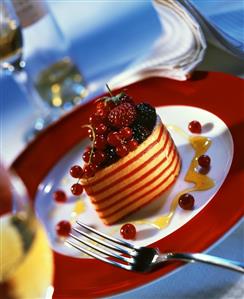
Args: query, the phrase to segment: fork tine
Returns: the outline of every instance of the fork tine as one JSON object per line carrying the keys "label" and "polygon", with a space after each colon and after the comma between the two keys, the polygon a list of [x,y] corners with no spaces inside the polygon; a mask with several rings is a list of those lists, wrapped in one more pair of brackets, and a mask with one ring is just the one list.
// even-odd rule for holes
{"label": "fork tine", "polygon": [[135,256],[135,252],[129,251],[127,249],[114,245],[113,245],[98,238],[88,234],[74,227],[72,227],[73,230],[85,237],[94,241],[104,246],[113,250],[115,250],[122,253],[129,255]]}
{"label": "fork tine", "polygon": [[93,228],[79,221],[76,221],[77,224],[90,231],[106,239],[121,245],[128,248],[135,250],[136,250],[140,249],[129,243],[124,241],[117,238],[112,237],[100,232]]}
{"label": "fork tine", "polygon": [[81,247],[74,243],[69,240],[66,240],[65,242],[78,250],[90,256],[107,263],[121,268],[126,270],[130,270],[133,268],[129,265],[128,265],[116,262],[117,261],[110,260],[104,257],[99,254],[92,252],[86,249]]}
{"label": "fork tine", "polygon": [[79,238],[76,236],[70,233],[69,236],[87,246],[93,249],[110,257],[113,257],[125,262],[129,263],[133,263],[133,260],[129,258],[125,257],[122,256],[112,252],[104,249],[101,246],[100,248],[97,246]]}

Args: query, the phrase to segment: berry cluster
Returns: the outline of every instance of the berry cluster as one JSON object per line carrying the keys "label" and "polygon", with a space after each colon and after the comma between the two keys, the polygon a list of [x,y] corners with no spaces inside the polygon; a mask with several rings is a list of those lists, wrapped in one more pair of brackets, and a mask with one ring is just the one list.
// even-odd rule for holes
{"label": "berry cluster", "polygon": [[[100,169],[109,166],[128,154],[130,152],[135,150],[151,133],[155,125],[156,119],[156,110],[150,105],[145,103],[135,104],[132,98],[123,92],[115,96],[113,96],[110,91],[110,96],[101,98],[96,101],[94,113],[89,116],[89,125],[83,126],[88,128],[88,135],[92,142],[91,146],[87,147],[84,152],[82,157],[85,163],[83,170],[80,166],[73,166],[70,171],[71,176],[79,179],[92,177]],[[80,195],[82,191],[78,182],[71,187],[71,190],[74,195]]]}

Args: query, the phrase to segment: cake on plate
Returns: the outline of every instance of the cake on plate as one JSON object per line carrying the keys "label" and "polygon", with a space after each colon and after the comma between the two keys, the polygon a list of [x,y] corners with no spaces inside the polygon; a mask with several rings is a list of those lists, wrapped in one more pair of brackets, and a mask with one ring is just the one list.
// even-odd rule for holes
{"label": "cake on plate", "polygon": [[88,132],[91,140],[91,146],[88,147],[83,154],[85,164],[82,171],[82,175],[79,176],[79,181],[73,189],[73,194],[78,193],[76,189],[84,188],[101,220],[108,225],[114,224],[130,214],[134,212],[160,197],[175,181],[180,171],[181,161],[175,144],[168,131],[157,114],[155,108],[146,103],[135,104],[133,99],[123,92],[115,96],[103,97],[97,101],[95,111],[89,118]]}

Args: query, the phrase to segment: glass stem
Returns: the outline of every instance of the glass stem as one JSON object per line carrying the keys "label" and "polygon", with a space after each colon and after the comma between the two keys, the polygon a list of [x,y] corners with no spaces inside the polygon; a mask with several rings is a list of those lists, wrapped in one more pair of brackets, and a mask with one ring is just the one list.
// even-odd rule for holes
{"label": "glass stem", "polygon": [[28,100],[38,117],[47,120],[52,118],[51,115],[51,109],[47,107],[47,106],[41,98],[33,85],[32,81],[28,76],[28,74],[24,68],[15,69],[13,72],[13,76],[14,78],[25,94]]}

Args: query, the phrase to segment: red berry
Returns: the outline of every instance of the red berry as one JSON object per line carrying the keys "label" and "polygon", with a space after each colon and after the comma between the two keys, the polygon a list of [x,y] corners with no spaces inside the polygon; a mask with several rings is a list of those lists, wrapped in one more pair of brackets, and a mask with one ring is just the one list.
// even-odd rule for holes
{"label": "red berry", "polygon": [[96,164],[97,165],[101,164],[105,159],[105,154],[101,151],[100,150],[96,151],[94,154],[93,152],[92,158],[92,162]]}
{"label": "red berry", "polygon": [[201,166],[203,168],[208,168],[210,166],[211,160],[209,156],[205,155],[201,155],[198,159],[198,163],[200,167]]}
{"label": "red berry", "polygon": [[128,153],[128,149],[125,145],[121,145],[117,147],[116,148],[116,152],[119,157],[123,157],[127,155]]}
{"label": "red berry", "polygon": [[104,109],[106,104],[105,99],[100,99],[100,100],[96,102],[96,110],[103,109]]}
{"label": "red berry", "polygon": [[195,120],[194,120],[190,122],[188,126],[188,128],[192,133],[201,134],[202,128],[201,124],[199,124],[201,123]]}
{"label": "red berry", "polygon": [[96,167],[95,166],[91,164],[87,164],[86,166],[85,164],[84,171],[84,176],[87,178],[93,177],[94,176],[96,171]]}
{"label": "red berry", "polygon": [[103,136],[105,135],[97,135],[95,140],[94,143],[95,148],[99,149],[100,150],[104,150],[106,148],[107,144],[107,139]]}
{"label": "red berry", "polygon": [[127,127],[129,126],[135,121],[136,117],[136,111],[135,107],[131,104],[127,102],[126,102],[117,106],[113,109],[110,112],[108,116],[109,123],[114,127],[117,128]]}
{"label": "red berry", "polygon": [[131,97],[124,93],[122,93],[119,99],[119,103],[121,104],[127,102],[133,105],[135,104],[132,98],[133,97]]}
{"label": "red berry", "polygon": [[130,223],[126,223],[128,224],[125,224],[121,227],[120,232],[121,236],[125,239],[131,239],[129,240],[135,239],[136,235],[136,229],[134,225]]}
{"label": "red berry", "polygon": [[108,110],[109,111],[113,109],[113,107],[114,109],[116,105],[111,99],[110,101],[106,101],[106,106]]}
{"label": "red berry", "polygon": [[194,202],[195,202],[194,198],[191,194],[187,193],[184,194],[179,197],[179,198],[178,202],[181,208],[185,210],[192,210],[194,206]]}
{"label": "red berry", "polygon": [[67,197],[65,192],[61,190],[58,190],[54,192],[53,195],[53,199],[57,202],[58,202],[62,203],[67,201]]}
{"label": "red berry", "polygon": [[132,140],[128,141],[127,145],[129,149],[129,151],[134,151],[138,146],[138,142],[134,139],[130,139]]}
{"label": "red berry", "polygon": [[56,232],[59,236],[64,237],[68,236],[71,230],[71,225],[69,221],[63,220],[57,223],[55,228],[56,230]]}
{"label": "red berry", "polygon": [[92,114],[89,118],[89,123],[93,126],[94,126],[102,122],[102,120],[100,116],[96,114]]}
{"label": "red berry", "polygon": [[73,195],[78,196],[82,194],[83,190],[83,186],[81,184],[77,183],[73,184],[71,187],[71,191]]}
{"label": "red berry", "polygon": [[107,137],[107,142],[111,145],[116,146],[121,144],[122,143],[120,135],[118,132],[110,132]]}
{"label": "red berry", "polygon": [[91,150],[90,146],[89,148],[87,148],[83,154],[82,159],[83,157],[84,162],[88,163],[90,160]]}
{"label": "red berry", "polygon": [[91,141],[93,141],[93,131],[90,127],[88,130],[88,135]]}
{"label": "red berry", "polygon": [[95,130],[96,134],[100,135],[104,134],[107,130],[107,126],[105,124],[101,123],[95,126]]}
{"label": "red berry", "polygon": [[104,119],[105,120],[109,112],[106,108],[102,109],[98,109],[95,114],[95,115],[101,119],[102,121],[100,121],[101,123]]}
{"label": "red berry", "polygon": [[81,178],[83,174],[83,170],[79,165],[75,165],[71,167],[70,170],[70,175],[75,178]]}
{"label": "red berry", "polygon": [[133,133],[132,129],[128,127],[126,127],[122,128],[119,132],[119,133],[122,139],[129,140],[132,138]]}

